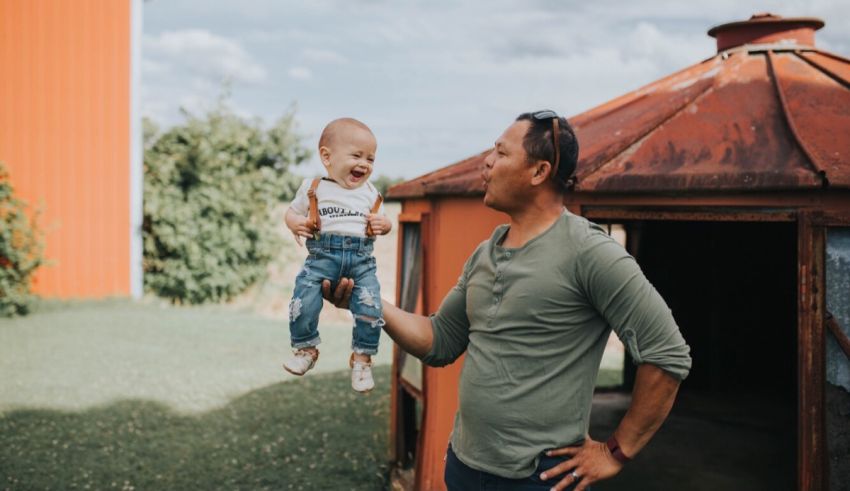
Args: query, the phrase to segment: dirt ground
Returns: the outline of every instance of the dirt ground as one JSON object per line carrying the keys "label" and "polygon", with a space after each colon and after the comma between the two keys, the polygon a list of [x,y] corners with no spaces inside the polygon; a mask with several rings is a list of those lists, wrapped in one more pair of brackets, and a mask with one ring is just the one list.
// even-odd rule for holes
{"label": "dirt ground", "polygon": [[[793,444],[789,447],[788,433],[796,430],[794,414],[774,411],[775,401],[754,397],[736,396],[725,399],[714,395],[684,392],[679,394],[673,410],[665,423],[643,451],[614,478],[593,486],[594,490],[662,491],[676,489],[694,491],[725,490],[768,491],[796,489],[796,466]],[[591,436],[598,440],[610,435],[624,415],[630,402],[630,395],[621,393],[595,394],[591,420]]]}

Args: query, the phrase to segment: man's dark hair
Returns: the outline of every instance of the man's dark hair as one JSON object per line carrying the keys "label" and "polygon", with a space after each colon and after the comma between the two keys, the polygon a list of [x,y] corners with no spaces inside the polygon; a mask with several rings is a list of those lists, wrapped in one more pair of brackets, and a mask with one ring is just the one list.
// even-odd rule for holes
{"label": "man's dark hair", "polygon": [[[532,124],[523,139],[523,147],[527,154],[527,161],[531,163],[541,160],[549,161],[554,167],[555,155],[552,132],[553,124],[551,119],[538,119],[533,117],[533,113],[523,113],[517,117],[516,121],[528,121]],[[559,167],[557,174],[553,179],[562,191],[569,189],[575,182],[574,174],[577,164],[579,149],[578,141],[572,128],[565,118],[559,116],[559,133],[558,138],[560,149]]]}

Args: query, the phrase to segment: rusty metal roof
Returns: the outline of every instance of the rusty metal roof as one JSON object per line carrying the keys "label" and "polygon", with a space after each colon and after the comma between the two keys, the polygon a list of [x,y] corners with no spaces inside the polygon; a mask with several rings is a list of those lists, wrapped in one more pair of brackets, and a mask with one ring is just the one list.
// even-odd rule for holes
{"label": "rusty metal roof", "polygon": [[[814,31],[824,24],[816,18],[785,19],[762,14],[748,21],[725,24],[709,31],[718,39],[718,55],[571,118],[580,144],[577,191],[613,193],[697,191],[739,191],[813,189],[825,187],[850,188],[850,60],[813,47]],[[422,197],[428,195],[466,195],[483,193],[480,171],[488,150],[457,163],[395,186],[387,193],[390,198]],[[731,39],[745,39],[748,44],[726,47]],[[748,22],[759,26],[755,36],[746,31]],[[792,37],[782,37],[781,29],[789,27]],[[764,33],[765,25],[773,26],[773,31]]]}

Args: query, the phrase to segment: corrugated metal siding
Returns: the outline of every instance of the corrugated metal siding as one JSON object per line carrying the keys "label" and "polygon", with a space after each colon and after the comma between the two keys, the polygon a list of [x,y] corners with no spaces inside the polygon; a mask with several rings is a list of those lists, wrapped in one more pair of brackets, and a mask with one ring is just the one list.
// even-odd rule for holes
{"label": "corrugated metal siding", "polygon": [[97,297],[129,294],[130,246],[129,242],[130,8],[130,0],[0,0],[0,158],[10,169],[12,181],[20,197],[43,209],[41,224],[46,233],[46,255],[51,264],[41,269],[36,279],[35,292],[46,296],[67,297]]}

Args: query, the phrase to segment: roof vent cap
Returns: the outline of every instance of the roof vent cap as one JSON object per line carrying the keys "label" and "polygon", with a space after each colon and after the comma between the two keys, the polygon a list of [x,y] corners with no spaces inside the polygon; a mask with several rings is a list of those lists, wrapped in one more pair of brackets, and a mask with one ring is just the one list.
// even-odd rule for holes
{"label": "roof vent cap", "polygon": [[708,31],[708,35],[716,38],[718,53],[729,49],[748,44],[777,44],[798,47],[815,47],[815,31],[826,25],[823,20],[812,17],[785,18],[767,12],[754,14],[749,20],[733,22],[715,26]]}

